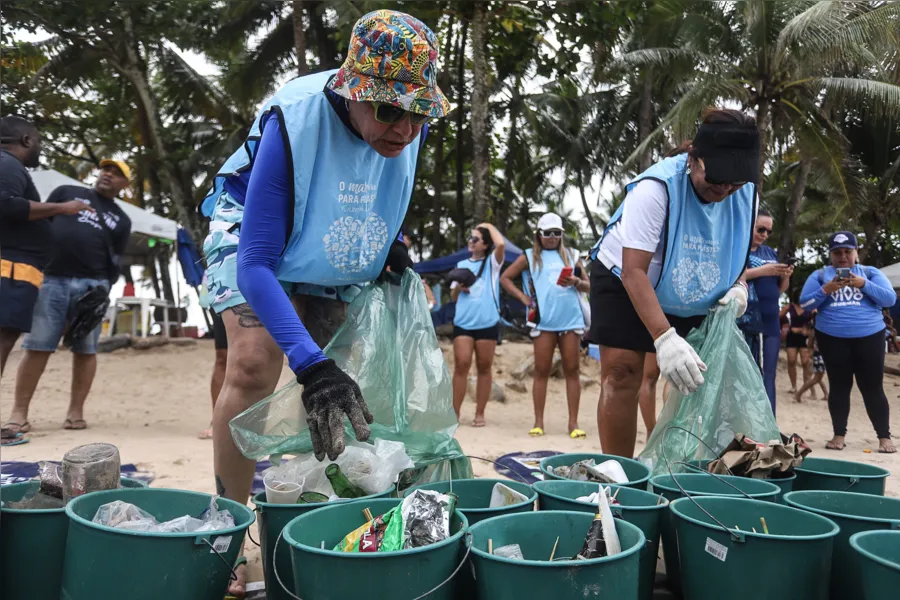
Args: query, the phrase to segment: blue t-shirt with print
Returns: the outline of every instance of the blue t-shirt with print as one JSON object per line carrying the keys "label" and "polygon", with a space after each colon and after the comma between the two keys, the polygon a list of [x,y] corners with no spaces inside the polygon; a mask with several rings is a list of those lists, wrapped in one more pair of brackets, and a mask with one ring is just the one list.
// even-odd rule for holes
{"label": "blue t-shirt with print", "polygon": [[[768,336],[780,335],[779,313],[780,284],[780,278],[776,276],[766,276],[753,279],[750,283],[754,286],[763,323],[763,335]],[[762,244],[757,250],[751,251],[749,259],[750,269],[772,263],[778,263],[777,255],[774,250]]]}

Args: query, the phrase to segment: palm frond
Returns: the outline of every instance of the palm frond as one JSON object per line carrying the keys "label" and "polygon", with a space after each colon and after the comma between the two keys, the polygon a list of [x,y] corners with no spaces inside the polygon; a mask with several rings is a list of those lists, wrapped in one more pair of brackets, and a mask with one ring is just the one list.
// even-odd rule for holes
{"label": "palm frond", "polygon": [[813,80],[824,88],[838,102],[846,102],[861,108],[865,112],[880,116],[900,117],[900,85],[864,79],[849,77],[822,77]]}
{"label": "palm frond", "polygon": [[840,2],[833,2],[829,0],[815,2],[807,3],[811,5],[788,21],[779,34],[775,50],[775,56],[779,58],[784,56],[790,48],[801,41],[805,44],[813,43],[817,40],[820,45],[826,38],[825,31],[829,28],[835,28],[842,22],[844,10]]}

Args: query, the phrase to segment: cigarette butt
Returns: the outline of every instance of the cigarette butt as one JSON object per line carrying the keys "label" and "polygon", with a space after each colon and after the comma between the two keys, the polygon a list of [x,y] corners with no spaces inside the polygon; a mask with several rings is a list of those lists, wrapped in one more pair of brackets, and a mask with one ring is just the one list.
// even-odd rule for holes
{"label": "cigarette butt", "polygon": [[764,517],[760,517],[760,519],[762,526],[764,534],[768,535],[769,531]]}
{"label": "cigarette butt", "polygon": [[752,527],[751,529],[753,533],[757,533],[756,529],[754,528],[756,527]]}
{"label": "cigarette butt", "polygon": [[551,552],[550,559],[548,560],[552,561],[555,555],[555,551],[556,551],[559,539],[558,535],[557,537]]}
{"label": "cigarette butt", "polygon": [[661,495],[658,497],[657,506],[661,504],[664,498]]}
{"label": "cigarette butt", "polygon": [[493,554],[493,543],[492,539],[489,539],[488,544],[488,548],[489,554]]}
{"label": "cigarette butt", "polygon": [[739,526],[735,525],[735,530],[740,531]]}

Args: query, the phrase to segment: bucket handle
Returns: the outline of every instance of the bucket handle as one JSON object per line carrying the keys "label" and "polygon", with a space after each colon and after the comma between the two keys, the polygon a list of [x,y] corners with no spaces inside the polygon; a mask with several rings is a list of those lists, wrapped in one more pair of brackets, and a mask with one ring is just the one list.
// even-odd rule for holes
{"label": "bucket handle", "polygon": [[849,485],[841,491],[845,492],[849,490],[854,486],[859,483],[859,478],[857,477],[850,477],[850,485]]}
{"label": "bucket handle", "polygon": [[[468,560],[471,550],[471,533],[466,532],[466,551],[460,563],[454,570],[449,577],[430,590],[414,599],[415,600],[421,600],[435,592],[453,579]],[[303,600],[293,593],[285,586],[280,577],[277,570],[277,554],[280,543],[283,537],[283,531],[282,529],[276,542],[273,553],[272,568],[275,575],[276,579],[283,590],[292,598],[296,600]]]}
{"label": "bucket handle", "polygon": [[198,535],[195,539],[195,545],[202,545],[201,542],[206,544],[222,561],[230,571],[229,578],[230,576],[230,581],[237,581],[238,579],[234,566],[230,564],[225,558],[214,546],[209,540],[207,535]]}

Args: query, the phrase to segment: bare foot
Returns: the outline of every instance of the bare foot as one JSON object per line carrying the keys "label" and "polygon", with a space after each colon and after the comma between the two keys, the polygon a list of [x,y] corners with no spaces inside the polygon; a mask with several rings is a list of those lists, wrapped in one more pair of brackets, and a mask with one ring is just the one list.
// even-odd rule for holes
{"label": "bare foot", "polygon": [[240,564],[235,569],[235,574],[238,580],[229,582],[228,594],[237,598],[244,598],[246,594],[245,587],[246,589],[246,564]]}
{"label": "bare foot", "polygon": [[802,403],[803,401],[801,396],[799,393],[795,393],[794,396],[794,401],[797,403]]}
{"label": "bare foot", "polygon": [[212,439],[213,435],[211,427],[202,431],[198,434],[198,439],[204,440],[211,439]]}
{"label": "bare foot", "polygon": [[834,436],[830,441],[826,443],[826,449],[835,450],[843,450],[845,446],[845,436]]}
{"label": "bare foot", "polygon": [[879,438],[879,452],[888,454],[897,452],[896,448],[892,442],[891,438]]}
{"label": "bare foot", "polygon": [[484,416],[476,416],[472,423],[472,427],[481,428],[479,427],[484,427],[486,426],[486,422]]}

